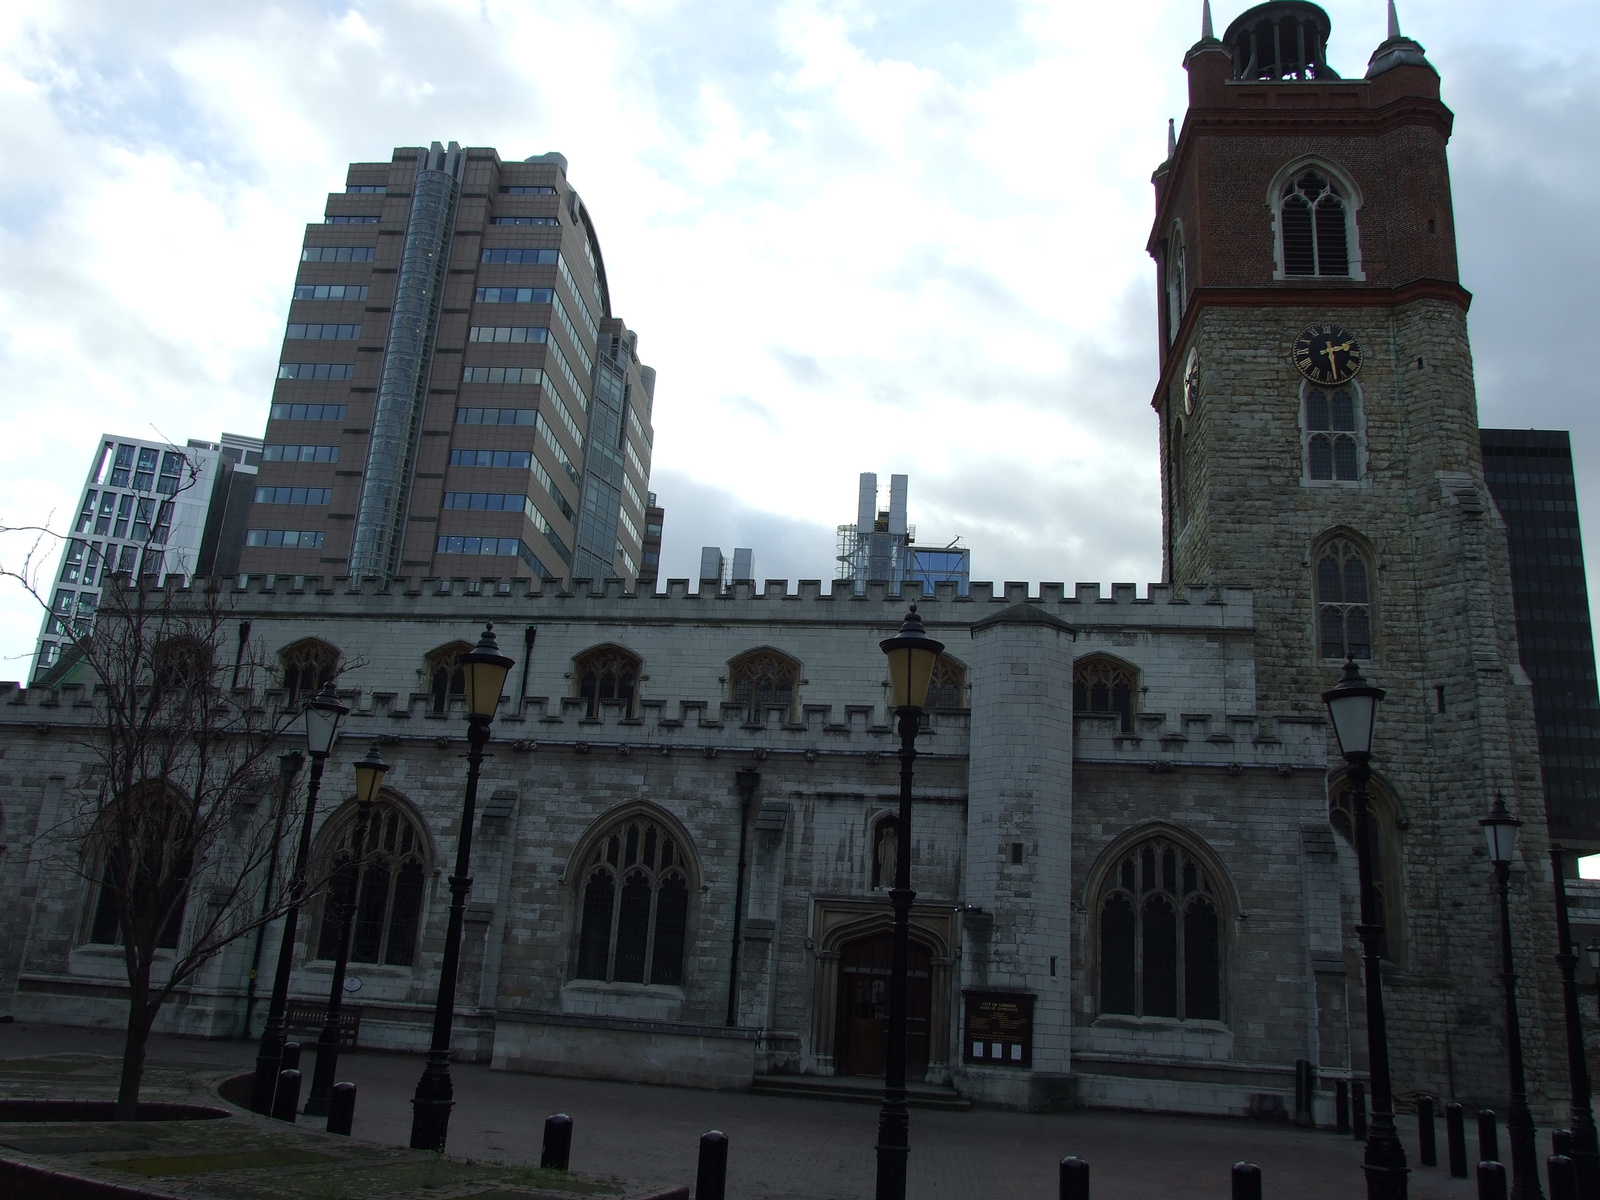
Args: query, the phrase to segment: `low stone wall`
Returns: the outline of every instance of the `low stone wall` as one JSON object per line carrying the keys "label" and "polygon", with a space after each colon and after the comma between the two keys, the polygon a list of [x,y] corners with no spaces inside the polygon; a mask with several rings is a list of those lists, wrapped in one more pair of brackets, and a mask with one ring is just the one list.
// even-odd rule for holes
{"label": "low stone wall", "polygon": [[560,1076],[617,1080],[727,1090],[750,1090],[755,1073],[757,1030],[551,1013],[499,1013],[491,1064],[494,1069]]}

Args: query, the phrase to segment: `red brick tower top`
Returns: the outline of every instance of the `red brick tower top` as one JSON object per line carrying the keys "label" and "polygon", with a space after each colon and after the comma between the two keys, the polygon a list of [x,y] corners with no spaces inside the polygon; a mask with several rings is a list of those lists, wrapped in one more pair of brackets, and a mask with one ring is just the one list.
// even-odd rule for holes
{"label": "red brick tower top", "polygon": [[1325,304],[1390,306],[1429,294],[1467,306],[1470,296],[1459,286],[1446,151],[1454,115],[1440,102],[1440,78],[1417,43],[1401,34],[1391,0],[1388,38],[1374,51],[1364,79],[1341,79],[1325,60],[1332,23],[1320,7],[1305,0],[1273,0],[1245,11],[1216,39],[1206,0],[1201,39],[1185,55],[1190,105],[1167,160],[1155,171],[1156,216],[1147,247],[1159,267],[1162,382],[1155,395],[1165,395],[1197,316],[1205,307]]}

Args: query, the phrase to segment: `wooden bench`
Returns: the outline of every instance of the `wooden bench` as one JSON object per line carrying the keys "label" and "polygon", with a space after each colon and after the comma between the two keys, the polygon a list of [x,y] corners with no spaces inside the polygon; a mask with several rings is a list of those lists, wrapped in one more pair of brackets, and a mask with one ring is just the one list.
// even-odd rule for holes
{"label": "wooden bench", "polygon": [[[319,1035],[326,1021],[327,1007],[326,1002],[297,1000],[290,1000],[287,1005],[286,1016],[286,1031],[308,1033],[311,1037],[302,1039],[305,1043],[314,1042]],[[362,1014],[362,1007],[345,1004],[341,1006],[339,1022],[340,1032],[339,1042],[342,1047],[353,1048],[357,1047]]]}

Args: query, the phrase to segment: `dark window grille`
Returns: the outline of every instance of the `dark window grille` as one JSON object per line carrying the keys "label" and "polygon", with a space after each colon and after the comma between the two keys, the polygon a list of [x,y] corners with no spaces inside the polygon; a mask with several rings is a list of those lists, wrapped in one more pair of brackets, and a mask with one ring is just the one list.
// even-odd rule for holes
{"label": "dark window grille", "polygon": [[287,705],[292,706],[311,698],[336,674],[340,654],[334,647],[317,639],[305,639],[284,649],[280,654],[284,686],[288,692]]}
{"label": "dark window grille", "polygon": [[1127,852],[1109,874],[1099,908],[1100,1013],[1198,1020],[1222,1020],[1221,987],[1222,957],[1220,907],[1211,879],[1203,865],[1179,845],[1157,837]]}
{"label": "dark window grille", "polygon": [[426,888],[425,838],[411,816],[391,801],[379,800],[370,811],[364,846],[355,845],[358,806],[352,801],[330,818],[326,859],[333,882],[323,906],[316,942],[318,958],[328,959],[336,956],[338,936],[336,899],[354,898],[349,962],[409,967],[414,965]]}
{"label": "dark window grille", "polygon": [[1282,196],[1280,214],[1284,275],[1289,276],[1314,277],[1349,277],[1347,206],[1328,180],[1314,171],[1308,171],[1286,186]]}
{"label": "dark window grille", "polygon": [[1132,732],[1138,687],[1138,673],[1127,664],[1102,656],[1089,656],[1074,665],[1074,711],[1080,713],[1110,713],[1118,716],[1120,730],[1125,733]]}
{"label": "dark window grille", "polygon": [[586,716],[593,719],[599,716],[601,700],[619,700],[624,703],[624,716],[634,717],[640,659],[616,647],[604,647],[581,656],[574,665],[578,684],[578,693],[587,703]]}
{"label": "dark window grille", "polygon": [[746,721],[759,724],[768,708],[779,707],[791,718],[798,675],[797,663],[773,652],[756,652],[735,661],[730,668],[732,700],[744,710]]}
{"label": "dark window grille", "polygon": [[1350,541],[1338,539],[1328,543],[1319,556],[1314,577],[1317,609],[1319,653],[1323,659],[1370,659],[1372,655],[1371,603],[1368,582],[1370,577],[1365,559]]}
{"label": "dark window grille", "polygon": [[644,817],[633,817],[620,822],[596,842],[585,866],[573,977],[623,983],[683,986],[690,889],[686,855],[672,834],[659,824]]}

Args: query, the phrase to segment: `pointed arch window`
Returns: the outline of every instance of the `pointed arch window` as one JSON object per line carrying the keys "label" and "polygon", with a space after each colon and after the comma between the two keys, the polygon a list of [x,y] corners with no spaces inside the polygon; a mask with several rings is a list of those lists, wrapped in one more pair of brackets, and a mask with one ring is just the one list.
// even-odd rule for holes
{"label": "pointed arch window", "polygon": [[1279,221],[1282,275],[1286,277],[1348,277],[1352,276],[1348,203],[1327,174],[1314,168],[1299,173],[1284,186],[1279,201]]}
{"label": "pointed arch window", "polygon": [[465,699],[465,671],[460,662],[461,655],[470,651],[473,647],[464,641],[458,641],[432,651],[426,658],[425,674],[432,698],[431,709],[434,713],[444,713],[448,711],[451,701],[457,698]]}
{"label": "pointed arch window", "polygon": [[631,718],[637,715],[636,706],[641,660],[636,656],[616,646],[604,646],[581,655],[573,665],[578,694],[587,701],[586,717],[597,718],[600,714],[600,702],[613,700],[624,702],[624,715]]}
{"label": "pointed arch window", "polygon": [[927,696],[927,708],[934,710],[956,710],[964,707],[966,674],[964,666],[951,658],[942,654],[935,662]]}
{"label": "pointed arch window", "polygon": [[682,986],[690,897],[690,864],[686,847],[663,825],[642,815],[622,820],[598,839],[586,856],[579,880],[579,912],[573,977],[622,983]]}
{"label": "pointed arch window", "polygon": [[96,841],[98,861],[92,873],[93,884],[83,941],[88,944],[124,945],[124,917],[138,936],[147,936],[152,924],[160,922],[154,936],[155,949],[175,950],[179,946],[186,909],[192,858],[175,859],[173,841],[165,833],[173,826],[193,817],[187,799],[172,789],[153,784],[143,786],[134,797],[104,815]]}
{"label": "pointed arch window", "polygon": [[1367,558],[1350,539],[1336,538],[1326,543],[1316,555],[1314,581],[1319,656],[1325,660],[1342,660],[1348,657],[1366,661],[1372,657],[1373,641],[1371,574]]}
{"label": "pointed arch window", "polygon": [[1222,935],[1220,895],[1207,867],[1194,855],[1168,838],[1152,838],[1123,853],[1105,880],[1099,902],[1100,982],[1099,1013],[1198,1020],[1222,1020]]}
{"label": "pointed arch window", "polygon": [[1353,384],[1329,390],[1306,385],[1302,415],[1305,464],[1305,477],[1312,482],[1356,482],[1360,480],[1363,442],[1359,389]]}
{"label": "pointed arch window", "polygon": [[1186,247],[1181,225],[1175,222],[1168,240],[1167,289],[1169,328],[1169,340],[1175,340],[1180,326],[1187,310],[1187,280]]}
{"label": "pointed arch window", "polygon": [[760,650],[744,655],[730,664],[730,697],[743,710],[745,721],[752,723],[762,722],[768,709],[774,707],[783,709],[787,720],[792,720],[798,682],[798,663],[786,655],[770,650]]}
{"label": "pointed arch window", "polygon": [[[428,875],[427,845],[423,832],[408,810],[391,800],[378,800],[370,813],[363,845],[355,845],[358,806],[352,801],[335,813],[323,835],[325,871],[338,900],[354,902],[349,962],[414,967]],[[317,935],[316,958],[336,958],[338,934],[337,904],[325,901]]]}
{"label": "pointed arch window", "polygon": [[280,652],[283,683],[288,693],[287,703],[291,706],[311,698],[330,680],[334,678],[338,670],[339,652],[328,643],[314,638],[307,638],[292,644]]}
{"label": "pointed arch window", "polygon": [[1132,733],[1139,689],[1138,672],[1130,665],[1105,655],[1091,655],[1074,664],[1073,688],[1074,712],[1112,714],[1118,716],[1120,732]]}

